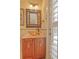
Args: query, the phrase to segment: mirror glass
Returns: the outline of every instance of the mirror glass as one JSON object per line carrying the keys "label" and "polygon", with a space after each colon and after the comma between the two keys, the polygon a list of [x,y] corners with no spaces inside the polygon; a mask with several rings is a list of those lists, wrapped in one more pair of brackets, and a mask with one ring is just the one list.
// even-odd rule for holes
{"label": "mirror glass", "polygon": [[35,13],[30,13],[30,24],[37,24],[37,14]]}

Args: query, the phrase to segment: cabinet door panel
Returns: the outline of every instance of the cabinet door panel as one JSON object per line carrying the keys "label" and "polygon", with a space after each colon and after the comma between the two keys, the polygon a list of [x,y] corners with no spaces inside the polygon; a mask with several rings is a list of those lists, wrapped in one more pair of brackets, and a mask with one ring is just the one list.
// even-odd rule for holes
{"label": "cabinet door panel", "polygon": [[27,59],[32,59],[32,57],[26,57],[28,58],[24,58]]}
{"label": "cabinet door panel", "polygon": [[[33,40],[31,39],[23,39],[22,42],[22,51],[23,59],[27,59],[31,59],[33,55]],[[30,58],[28,58],[28,57],[29,57]]]}
{"label": "cabinet door panel", "polygon": [[44,38],[39,38],[41,39],[36,39],[35,42],[35,57],[39,59],[40,59],[44,58],[46,53],[45,54],[46,50],[46,39]]}

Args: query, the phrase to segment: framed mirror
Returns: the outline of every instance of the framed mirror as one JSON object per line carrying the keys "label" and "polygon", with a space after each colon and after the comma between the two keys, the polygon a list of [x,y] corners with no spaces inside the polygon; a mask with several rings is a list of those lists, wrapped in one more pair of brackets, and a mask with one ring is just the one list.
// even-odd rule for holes
{"label": "framed mirror", "polygon": [[41,11],[40,10],[36,10],[26,9],[26,27],[29,28],[40,28],[41,26]]}

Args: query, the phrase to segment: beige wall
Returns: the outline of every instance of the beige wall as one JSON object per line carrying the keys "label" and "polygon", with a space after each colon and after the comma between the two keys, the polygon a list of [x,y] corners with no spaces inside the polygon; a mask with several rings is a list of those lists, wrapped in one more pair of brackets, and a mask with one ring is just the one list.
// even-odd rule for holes
{"label": "beige wall", "polygon": [[[42,22],[42,27],[39,29],[45,29],[46,32],[48,24],[46,17],[45,19],[45,15],[46,11],[45,13],[46,9],[45,11],[46,5],[46,0],[20,0],[20,4],[21,6],[19,7],[24,9],[24,26],[20,26],[21,32],[23,35],[24,31],[27,32],[26,36],[27,34],[28,36],[28,30],[31,29],[29,30],[33,29],[34,30],[36,28],[26,28],[26,9],[29,9],[30,3],[28,2],[37,3],[39,8],[41,11],[41,22],[42,20],[41,24]],[[40,30],[43,32],[45,30]],[[25,31],[26,29],[27,31]],[[44,35],[45,35],[45,34],[44,33]],[[22,38],[22,35],[21,36]]]}
{"label": "beige wall", "polygon": [[24,10],[24,23],[25,25],[20,27],[22,28],[20,29],[26,29],[26,11],[25,9],[29,9],[30,3],[28,3],[32,1],[33,3],[37,3],[39,8],[41,11],[41,19],[42,23],[41,21],[42,25],[42,29],[47,29],[48,25],[48,22],[46,18],[46,13],[47,13],[46,9],[48,6],[47,5],[47,1],[45,0],[20,0],[20,8],[23,8]]}

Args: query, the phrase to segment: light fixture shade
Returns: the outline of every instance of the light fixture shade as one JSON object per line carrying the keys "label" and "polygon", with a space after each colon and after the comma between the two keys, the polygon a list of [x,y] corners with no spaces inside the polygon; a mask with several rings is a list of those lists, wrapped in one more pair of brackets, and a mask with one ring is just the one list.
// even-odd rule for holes
{"label": "light fixture shade", "polygon": [[37,4],[36,6],[35,4],[35,9],[39,9]]}
{"label": "light fixture shade", "polygon": [[39,8],[37,4],[30,3],[30,7],[28,8],[32,9],[36,9],[35,10],[39,9]]}

